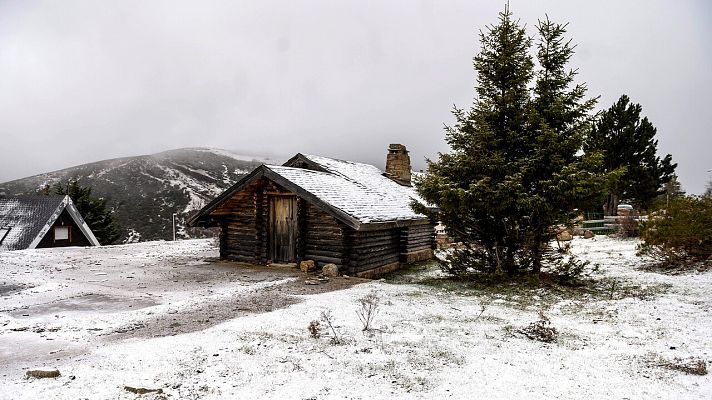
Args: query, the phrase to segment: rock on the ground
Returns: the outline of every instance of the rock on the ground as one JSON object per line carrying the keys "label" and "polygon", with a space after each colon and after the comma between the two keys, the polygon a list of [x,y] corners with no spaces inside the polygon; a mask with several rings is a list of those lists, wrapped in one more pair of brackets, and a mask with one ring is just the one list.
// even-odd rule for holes
{"label": "rock on the ground", "polygon": [[568,230],[565,230],[557,234],[557,237],[556,237],[558,241],[571,241],[573,238],[571,234]]}
{"label": "rock on the ground", "polygon": [[585,239],[589,239],[595,237],[595,235],[592,231],[588,230],[585,230],[583,235]]}
{"label": "rock on the ground", "polygon": [[39,368],[26,371],[26,376],[34,378],[55,378],[60,376],[59,370],[55,368]]}
{"label": "rock on the ground", "polygon": [[305,260],[300,262],[299,266],[301,271],[305,273],[314,271],[316,268],[315,262],[312,260]]}
{"label": "rock on the ground", "polygon": [[323,266],[322,270],[322,274],[327,277],[335,277],[339,275],[339,270],[337,265],[331,263]]}

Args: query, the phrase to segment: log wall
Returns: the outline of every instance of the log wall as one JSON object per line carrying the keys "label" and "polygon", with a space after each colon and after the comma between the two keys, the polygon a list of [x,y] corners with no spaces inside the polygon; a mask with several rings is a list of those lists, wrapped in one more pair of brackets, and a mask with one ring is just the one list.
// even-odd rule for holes
{"label": "log wall", "polygon": [[214,211],[212,215],[221,219],[220,250],[220,256],[223,258],[252,263],[264,264],[268,262],[268,224],[269,218],[268,209],[269,193],[285,192],[272,183],[263,180],[254,183],[234,195]]}
{"label": "log wall", "polygon": [[258,195],[252,190],[239,192],[220,208],[227,209],[229,205],[229,212],[222,216],[220,246],[220,257],[245,262],[256,262],[260,246],[259,234],[257,222],[257,209]]}
{"label": "log wall", "polygon": [[435,229],[433,224],[427,223],[428,224],[414,225],[400,229],[400,261],[404,263],[411,263],[431,259],[436,245],[435,234]]}
{"label": "log wall", "polygon": [[429,224],[417,225],[413,225],[402,230],[401,235],[401,239],[407,252],[416,251],[426,249],[434,249],[435,241],[435,229],[433,225],[428,223]]}
{"label": "log wall", "polygon": [[[405,227],[363,231],[356,231],[340,222],[336,218],[302,198],[297,198],[297,215],[296,256],[297,260],[313,260],[320,266],[329,263],[335,263],[344,274],[366,276],[376,275],[395,269],[402,263],[408,263],[431,258],[435,243],[435,227],[429,223]],[[269,230],[269,196],[289,193],[270,181],[262,180],[252,184],[226,201],[211,214],[221,220],[220,253],[222,258],[251,263],[264,264],[270,262],[268,252]]]}
{"label": "log wall", "polygon": [[345,243],[345,232],[349,229],[339,222],[332,216],[306,201],[302,201],[300,209],[300,232],[298,236],[299,243],[298,249],[301,245],[302,259],[313,260],[320,266],[327,263],[335,263],[341,270],[348,262],[348,255]]}
{"label": "log wall", "polygon": [[350,249],[349,272],[354,275],[361,275],[363,272],[387,265],[399,262],[400,246],[400,237],[398,229],[384,229],[386,230],[363,231],[355,231],[351,232]]}

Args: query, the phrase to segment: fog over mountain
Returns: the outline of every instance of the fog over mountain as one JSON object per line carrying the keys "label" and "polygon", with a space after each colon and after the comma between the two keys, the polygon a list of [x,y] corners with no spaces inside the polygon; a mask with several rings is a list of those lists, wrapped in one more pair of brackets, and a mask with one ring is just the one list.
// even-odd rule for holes
{"label": "fog over mountain", "polygon": [[[474,95],[475,76],[471,60],[479,48],[478,31],[496,20],[506,1],[327,1],[296,2],[287,0],[190,2],[173,0],[144,2],[24,1],[0,2],[0,182],[105,159],[155,153],[180,147],[216,147],[278,158],[302,152],[372,163],[382,168],[388,143],[406,143],[417,170],[425,167],[424,158],[447,150],[442,127],[453,121],[450,111],[453,104],[468,108]],[[609,107],[623,92],[637,102],[658,130],[660,153],[672,153],[683,186],[689,193],[701,193],[710,176],[712,139],[707,115],[712,106],[712,3],[705,1],[602,1],[590,2],[510,0],[511,9],[532,33],[538,19],[548,15],[553,21],[569,22],[569,35],[578,46],[571,65],[579,70],[579,79],[588,83],[590,96],[600,96],[598,109]]]}

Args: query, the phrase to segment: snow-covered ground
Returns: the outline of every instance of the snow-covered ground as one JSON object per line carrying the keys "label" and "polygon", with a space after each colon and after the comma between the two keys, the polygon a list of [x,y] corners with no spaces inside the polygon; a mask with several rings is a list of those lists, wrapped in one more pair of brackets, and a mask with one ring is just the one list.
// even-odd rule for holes
{"label": "snow-covered ground", "polygon": [[[304,285],[304,277],[291,270],[246,267],[211,260],[217,255],[210,241],[157,242],[88,249],[57,249],[0,253],[0,398],[14,399],[255,398],[318,399],[438,398],[535,399],[693,399],[712,398],[712,375],[698,376],[669,368],[669,361],[697,358],[708,362],[712,357],[711,272],[672,276],[641,270],[642,261],[634,255],[636,242],[600,238],[593,240],[575,239],[574,252],[598,265],[597,285],[576,289],[519,284],[494,287],[469,286],[439,279],[431,267],[419,267],[387,280],[363,282],[350,278],[334,278],[327,289]],[[560,333],[553,344],[528,339],[516,331],[539,318],[542,311]],[[380,305],[371,334],[364,334],[357,313],[357,300],[373,292],[380,296]],[[311,338],[306,326],[329,309],[342,343],[335,344],[322,321],[322,337]],[[55,379],[25,379],[25,369],[56,366],[62,375]],[[162,394],[137,395],[123,389],[128,386],[163,390]]]}

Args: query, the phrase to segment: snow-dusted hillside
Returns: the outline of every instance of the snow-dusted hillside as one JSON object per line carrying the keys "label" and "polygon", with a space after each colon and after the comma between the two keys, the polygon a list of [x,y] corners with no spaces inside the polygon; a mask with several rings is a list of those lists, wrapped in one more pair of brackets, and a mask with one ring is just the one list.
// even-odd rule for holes
{"label": "snow-dusted hillside", "polygon": [[246,156],[219,149],[189,148],[168,151],[156,154],[100,161],[0,184],[0,194],[10,195],[35,193],[43,187],[77,177],[83,185],[92,187],[96,195],[109,199],[128,240],[144,240],[167,239],[172,235],[172,213],[178,213],[179,235],[185,237],[189,234],[182,228],[182,223],[190,212],[199,209],[207,202],[261,163],[270,161],[266,159]]}

